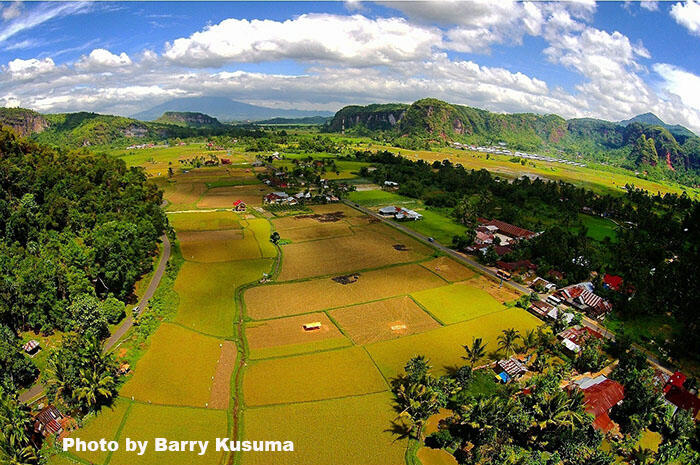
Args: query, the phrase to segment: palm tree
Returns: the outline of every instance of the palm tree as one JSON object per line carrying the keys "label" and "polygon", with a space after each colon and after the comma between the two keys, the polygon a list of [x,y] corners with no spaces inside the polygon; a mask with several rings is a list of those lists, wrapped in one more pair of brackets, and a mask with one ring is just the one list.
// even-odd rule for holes
{"label": "palm tree", "polygon": [[38,460],[35,449],[31,446],[29,433],[32,422],[32,418],[30,414],[29,409],[14,396],[3,393],[0,388],[0,463],[5,463],[13,465],[24,465],[35,464]]}
{"label": "palm tree", "polygon": [[499,349],[503,350],[506,356],[510,356],[514,353],[515,345],[516,341],[521,338],[521,337],[518,331],[512,328],[501,331],[503,333],[497,337]]}
{"label": "palm tree", "polygon": [[521,352],[526,353],[531,349],[537,346],[537,336],[534,330],[527,330],[524,336],[521,336],[521,344],[518,350]]}
{"label": "palm tree", "polygon": [[465,360],[469,363],[470,368],[473,369],[477,362],[486,356],[486,344],[483,344],[482,338],[473,338],[471,346],[464,345],[463,347],[466,352],[466,355],[461,358]]}
{"label": "palm tree", "polygon": [[[394,392],[399,412],[398,418],[402,418],[407,420],[410,431],[415,433],[416,437],[420,439],[425,422],[429,417],[439,411],[440,405],[438,394],[426,385],[420,382],[404,382],[399,378],[395,384]],[[408,381],[405,377],[403,381]]]}
{"label": "palm tree", "polygon": [[646,448],[641,447],[643,446],[639,446],[632,450],[630,454],[629,460],[631,465],[645,465],[649,464],[654,454],[653,450]]}
{"label": "palm tree", "polygon": [[84,410],[89,411],[94,409],[112,398],[114,394],[115,382],[114,378],[108,373],[94,366],[94,368],[80,371],[80,386],[76,391],[76,397],[82,404]]}

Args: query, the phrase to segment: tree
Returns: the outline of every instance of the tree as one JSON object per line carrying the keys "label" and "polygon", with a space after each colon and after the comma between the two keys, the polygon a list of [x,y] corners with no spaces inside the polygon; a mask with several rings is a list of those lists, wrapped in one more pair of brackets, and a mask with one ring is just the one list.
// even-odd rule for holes
{"label": "tree", "polygon": [[74,299],[68,309],[73,328],[83,334],[90,336],[94,336],[100,339],[106,337],[109,333],[107,319],[100,309],[100,303],[94,296],[87,294],[83,294]]}
{"label": "tree", "polygon": [[654,140],[651,138],[648,139],[643,133],[634,143],[630,157],[635,160],[637,165],[644,165],[657,166],[659,159]]}
{"label": "tree", "polygon": [[21,341],[10,328],[0,323],[0,389],[4,388],[5,390],[10,391],[27,386],[36,379],[39,372],[34,362],[23,354],[20,346]]}
{"label": "tree", "polygon": [[527,352],[531,349],[537,347],[537,335],[535,329],[530,329],[532,330],[527,330],[523,336],[521,336],[521,342],[519,350],[521,352]]}
{"label": "tree", "polygon": [[125,315],[125,304],[116,298],[112,294],[100,304],[99,309],[100,314],[111,324],[118,323]]}
{"label": "tree", "polygon": [[587,372],[596,372],[603,368],[607,359],[601,350],[602,342],[596,338],[588,338],[583,345],[583,347],[576,357],[574,364],[577,370],[582,373]]}
{"label": "tree", "polygon": [[507,358],[514,353],[517,340],[521,338],[521,337],[518,331],[512,328],[503,330],[501,335],[499,335],[497,339],[498,343],[498,348],[504,352]]}
{"label": "tree", "polygon": [[280,238],[280,234],[276,231],[272,233],[270,237],[270,241],[274,244],[276,244],[279,242]]}
{"label": "tree", "polygon": [[486,344],[484,344],[482,338],[473,338],[471,346],[464,345],[463,347],[467,355],[461,358],[468,362],[471,369],[473,370],[474,366],[483,358],[486,356]]}
{"label": "tree", "polygon": [[36,451],[30,441],[30,435],[32,430],[33,420],[28,407],[17,399],[17,397],[8,393],[0,387],[0,463],[12,465],[35,465],[38,461],[38,456]]}
{"label": "tree", "polygon": [[630,465],[648,465],[652,459],[654,455],[654,451],[650,449],[640,446],[632,450],[629,457],[629,461]]}
{"label": "tree", "polygon": [[80,382],[79,386],[76,390],[76,399],[81,402],[84,410],[91,411],[95,410],[100,406],[107,403],[111,400],[116,389],[116,384],[113,374],[100,369],[97,365],[90,368],[80,370]]}

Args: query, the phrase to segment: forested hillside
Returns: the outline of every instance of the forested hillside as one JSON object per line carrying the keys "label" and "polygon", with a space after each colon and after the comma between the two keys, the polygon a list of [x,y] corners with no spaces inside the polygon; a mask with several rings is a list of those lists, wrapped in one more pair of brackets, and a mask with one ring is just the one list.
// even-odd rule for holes
{"label": "forested hillside", "polygon": [[[328,126],[328,130],[375,137],[386,140],[395,145],[411,149],[427,148],[432,144],[444,145],[456,141],[479,145],[486,145],[505,142],[510,150],[539,151],[608,163],[643,172],[653,176],[672,179],[690,184],[697,183],[700,170],[700,139],[682,126],[667,125],[660,120],[641,117],[623,124],[589,118],[566,120],[557,115],[519,114],[500,114],[466,106],[454,105],[435,99],[422,99],[410,105],[396,104],[345,107],[338,112]],[[643,121],[660,121],[659,125],[647,124]]]}
{"label": "forested hillside", "polygon": [[[116,322],[123,314],[124,305],[116,301],[130,295],[138,278],[150,269],[158,238],[166,228],[167,220],[161,209],[162,192],[148,182],[140,168],[127,168],[122,160],[102,155],[63,153],[15,136],[11,131],[1,130],[0,135],[0,340],[10,344],[18,331],[32,329],[45,332],[77,330],[81,333],[103,336],[109,322]],[[32,374],[18,365],[18,373],[9,373],[14,360],[4,351],[0,361],[3,374],[0,382],[9,389],[25,383]]]}

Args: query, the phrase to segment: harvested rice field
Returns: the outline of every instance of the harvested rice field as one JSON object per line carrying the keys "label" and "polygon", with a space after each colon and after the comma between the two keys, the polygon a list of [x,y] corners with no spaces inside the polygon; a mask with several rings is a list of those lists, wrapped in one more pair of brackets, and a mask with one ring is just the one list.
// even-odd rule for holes
{"label": "harvested rice field", "polygon": [[502,311],[506,308],[485,291],[469,285],[469,280],[465,283],[460,283],[413,293],[412,297],[432,315],[444,324],[451,324],[476,318],[490,313]]}
{"label": "harvested rice field", "polygon": [[369,303],[340,308],[329,312],[331,317],[352,340],[355,344],[362,345],[395,338],[426,331],[440,327],[440,324],[424,311],[409,297],[403,296]]}
{"label": "harvested rice field", "polygon": [[240,218],[237,214],[231,211],[214,211],[216,212],[196,213],[174,213],[168,215],[168,219],[171,226],[179,232],[188,231],[201,231],[220,230],[241,229]]}
{"label": "harvested rice field", "polygon": [[234,371],[237,358],[238,349],[235,343],[231,341],[224,341],[220,355],[213,380],[208,404],[208,408],[213,409],[228,409],[231,394],[231,378]]}
{"label": "harvested rice field", "polygon": [[390,429],[397,413],[392,408],[392,396],[389,392],[361,396],[305,403],[247,409],[243,419],[246,438],[271,438],[294,441],[295,452],[242,454],[242,465],[403,465],[407,442],[396,437]]}
{"label": "harvested rice field", "polygon": [[262,257],[259,243],[253,233],[247,230],[221,230],[219,231],[185,231],[178,233],[178,237],[182,253],[185,260],[203,263],[209,263],[257,259]]}
{"label": "harvested rice field", "polygon": [[173,289],[179,294],[179,303],[177,312],[174,318],[175,322],[197,331],[220,337],[229,337],[233,335],[234,318],[236,313],[234,298],[236,288],[244,284],[259,280],[264,273],[269,273],[272,266],[272,260],[258,260],[212,263],[183,262]]}
{"label": "harvested rice field", "polygon": [[156,404],[204,407],[209,402],[212,381],[221,352],[221,341],[183,328],[173,324],[163,323],[151,337],[149,349],[133,369],[133,373],[120,392],[121,396],[132,397],[139,401]]}
{"label": "harvested rice field", "polygon": [[247,290],[244,295],[247,315],[255,319],[268,319],[351,305],[372,300],[404,295],[416,291],[446,285],[445,281],[420,265],[410,264],[359,273],[356,282],[342,284],[330,278],[325,278],[292,283],[259,286]]}
{"label": "harvested rice field", "polygon": [[466,280],[474,277],[476,273],[465,266],[458,263],[448,257],[443,256],[420,264],[440,276],[444,279],[450,282],[456,282]]}
{"label": "harvested rice field", "polygon": [[[114,465],[160,465],[164,463],[171,465],[218,465],[224,458],[225,451],[218,453],[212,450],[214,438],[227,436],[228,430],[228,423],[226,411],[220,410],[215,410],[149,405],[134,402],[121,432],[120,443],[124,443],[125,437],[140,441],[149,440],[148,452],[140,456],[132,452],[128,452],[122,447],[112,455],[109,464]],[[172,453],[154,452],[152,445],[155,437],[165,438],[176,441],[205,440],[210,442],[209,448],[206,454],[198,456],[198,451]]]}
{"label": "harvested rice field", "polygon": [[198,201],[207,190],[206,185],[202,182],[174,182],[166,185],[165,188],[164,199],[168,201],[168,205],[165,210],[173,211],[191,209],[195,208]]}
{"label": "harvested rice field", "polygon": [[490,294],[493,297],[500,302],[508,302],[517,299],[522,295],[508,286],[502,285],[493,280],[481,275],[478,275],[469,280],[469,285],[483,290]]}
{"label": "harvested rice field", "polygon": [[283,254],[281,271],[279,281],[299,279],[305,278],[379,267],[391,264],[411,262],[425,258],[429,253],[423,245],[417,245],[416,241],[401,240],[401,244],[407,246],[404,250],[393,247],[399,243],[382,234],[366,234],[357,231],[354,236],[336,238],[300,243],[293,243],[282,247]]}
{"label": "harvested rice field", "polygon": [[295,242],[301,242],[345,236],[351,236],[353,233],[349,225],[345,223],[330,223],[332,224],[327,224],[283,230],[278,230],[282,238]]}
{"label": "harvested rice field", "polygon": [[310,207],[314,213],[325,214],[338,212],[342,212],[345,217],[366,217],[366,215],[360,211],[343,204],[337,203],[331,203],[333,204],[315,205]]}
{"label": "harvested rice field", "polygon": [[261,206],[263,196],[272,191],[269,187],[264,185],[245,185],[243,186],[237,186],[215,187],[207,190],[197,203],[197,207],[202,209],[213,208],[231,208],[233,203],[237,200],[241,200],[246,203],[248,207]]}
{"label": "harvested rice field", "polygon": [[[285,355],[291,355],[306,352],[349,346],[350,342],[324,313],[313,313],[292,317],[275,319],[251,323],[246,326],[245,332],[252,359],[257,359]],[[304,325],[317,322],[321,324],[319,329],[305,329]]]}
{"label": "harvested rice field", "polygon": [[372,393],[387,390],[388,386],[370,358],[361,347],[349,348],[253,362],[247,367],[243,384],[244,399],[247,406],[256,406],[310,401]]}
{"label": "harvested rice field", "polygon": [[401,373],[407,360],[416,355],[425,355],[430,361],[436,374],[443,374],[452,368],[457,368],[465,363],[461,358],[465,354],[462,346],[471,342],[473,337],[482,337],[486,345],[487,352],[497,350],[497,336],[501,334],[503,329],[514,328],[522,333],[528,330],[534,329],[543,322],[526,311],[518,308],[511,308],[501,312],[493,313],[464,322],[443,327],[427,332],[387,341],[380,342],[366,346],[372,358],[387,379],[392,378]]}

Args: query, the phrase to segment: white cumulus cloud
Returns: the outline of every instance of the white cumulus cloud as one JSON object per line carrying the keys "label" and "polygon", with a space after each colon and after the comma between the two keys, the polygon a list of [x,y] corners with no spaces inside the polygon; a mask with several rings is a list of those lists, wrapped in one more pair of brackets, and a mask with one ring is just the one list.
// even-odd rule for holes
{"label": "white cumulus cloud", "polygon": [[112,53],[105,49],[99,48],[91,51],[89,55],[83,56],[81,58],[76,64],[76,68],[84,70],[93,70],[97,71],[102,70],[108,70],[131,65],[132,61],[127,54],[123,52],[118,55]]}
{"label": "white cumulus cloud", "polygon": [[683,26],[692,34],[700,36],[700,1],[690,0],[689,1],[676,3],[671,8],[670,14],[675,20],[679,24]]}
{"label": "white cumulus cloud", "polygon": [[56,65],[52,59],[48,57],[40,60],[35,58],[26,60],[18,59],[10,61],[4,69],[10,76],[14,80],[29,80],[41,75],[52,72],[56,69]]}

